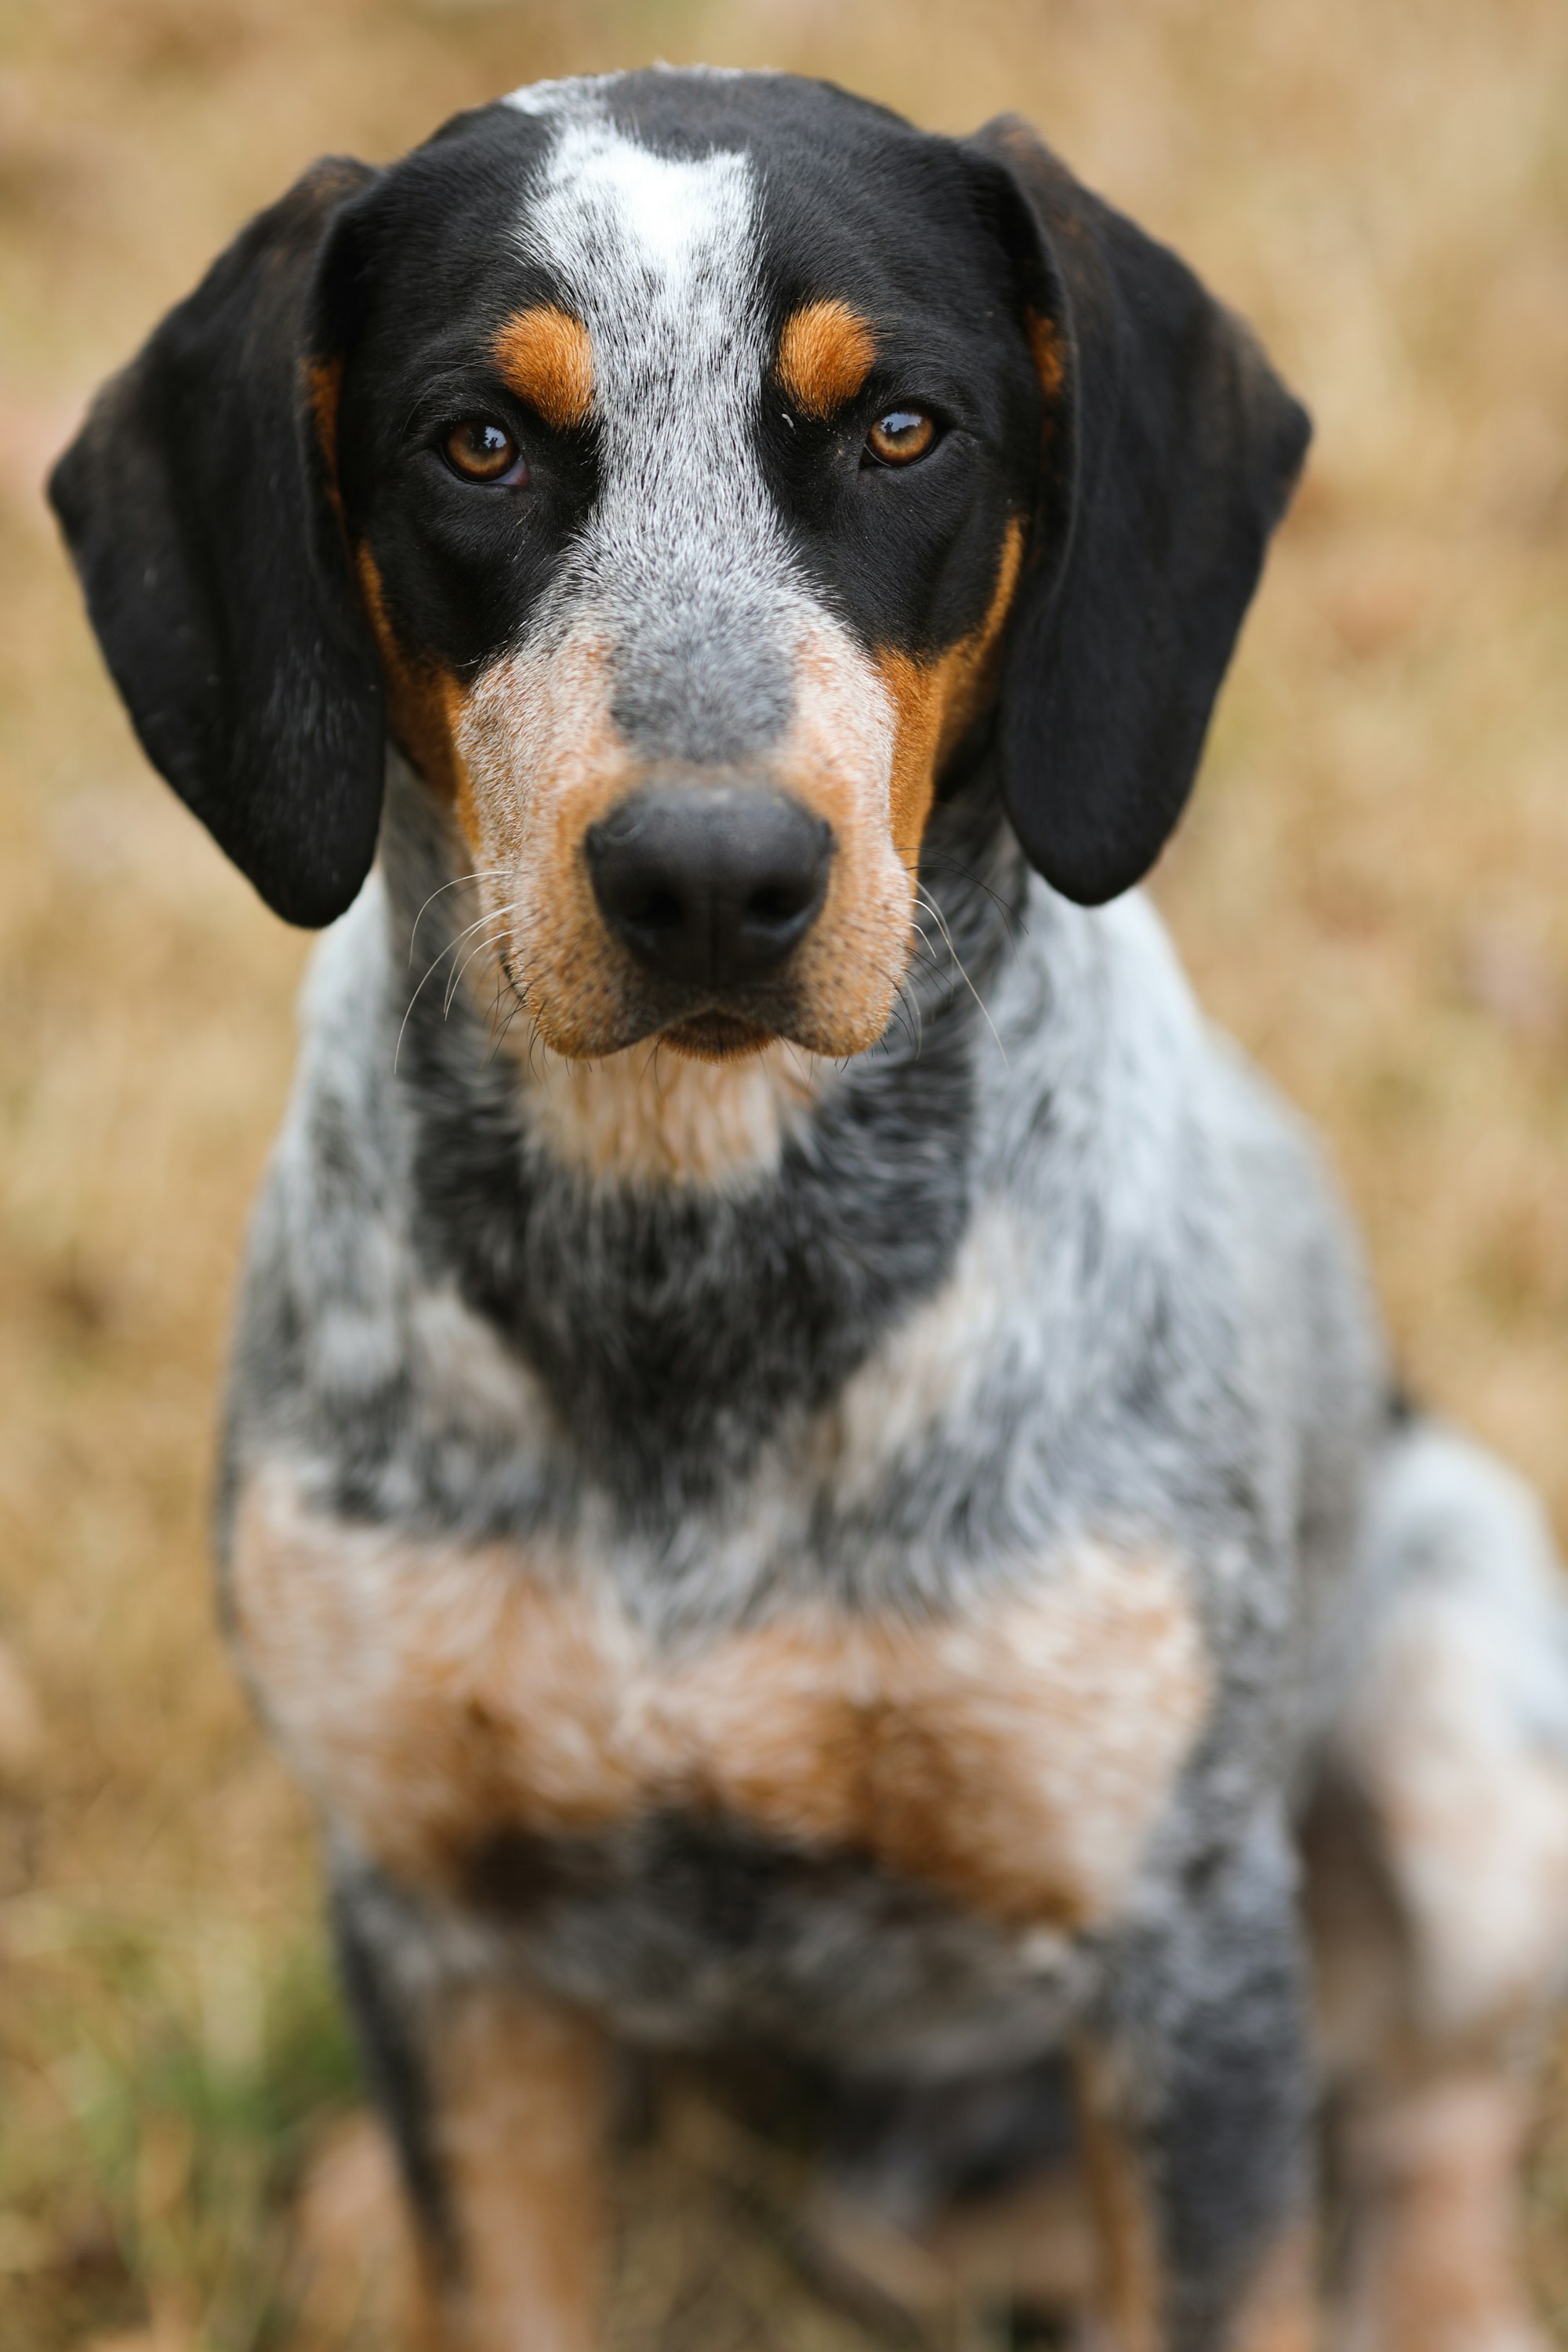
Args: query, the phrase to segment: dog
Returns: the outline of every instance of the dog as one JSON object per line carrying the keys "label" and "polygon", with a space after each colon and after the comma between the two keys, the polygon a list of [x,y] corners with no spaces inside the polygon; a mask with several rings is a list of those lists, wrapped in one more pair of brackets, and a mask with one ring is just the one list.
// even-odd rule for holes
{"label": "dog", "polygon": [[[320,1811],[342,1974],[416,2223],[432,2340],[457,2352],[584,2352],[597,2341],[615,2084],[626,2053],[761,2053],[833,2086],[822,2230],[934,2246],[981,2189],[1075,2182],[1093,2233],[1073,2323],[1120,2352],[1519,2352],[1536,2343],[1514,2241],[1528,2090],[1568,1955],[1568,1638],[1544,1517],[1508,1470],[1398,1396],[1354,1244],[1308,1139],[1195,1008],[1140,884],[1182,813],[1219,684],[1310,430],[1254,340],[1175,257],[1091,194],[1016,120],[952,141],[826,86],[780,75],[660,69],[532,87],[460,116],[391,169],[325,161],[245,230],[100,399],[50,484],[105,656],[149,756],[280,917],[319,928],[299,1082],[251,1233],[227,1404],[218,1515],[225,1623],[261,1713]],[[1321,2132],[1347,2222],[1320,2230]]]}

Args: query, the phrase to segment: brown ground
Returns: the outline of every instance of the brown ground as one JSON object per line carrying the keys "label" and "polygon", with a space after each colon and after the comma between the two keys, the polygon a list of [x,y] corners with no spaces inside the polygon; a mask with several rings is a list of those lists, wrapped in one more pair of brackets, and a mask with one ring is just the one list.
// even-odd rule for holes
{"label": "brown ground", "polygon": [[[883,96],[933,125],[961,130],[1005,106],[1032,114],[1085,175],[1181,247],[1260,325],[1320,424],[1310,480],[1279,548],[1163,898],[1210,1002],[1324,1127],[1362,1218],[1409,1374],[1542,1480],[1568,1534],[1568,14],[1558,0],[589,0],[580,8],[430,0],[4,0],[0,7],[0,942],[9,1016],[1,1034],[0,1623],[37,1703],[0,1675],[0,2341],[16,2352],[80,2344],[237,2352],[290,2340],[286,2307],[308,2282],[296,2212],[325,2246],[300,2342],[342,2342],[374,2194],[374,2152],[344,2133],[353,2080],[324,1976],[303,1812],[252,1729],[210,1626],[202,1532],[212,1401],[241,1219],[286,1088],[300,940],[275,924],[142,766],[98,666],[35,488],[83,399],[241,220],[322,149],[388,156],[458,106],[544,73],[665,58],[802,65]],[[763,2159],[698,2116],[645,2173],[623,2294],[624,2343],[848,2349],[868,2340],[803,2297],[767,2218],[773,2179]],[[1537,2271],[1568,2346],[1568,2084],[1536,2166]]]}

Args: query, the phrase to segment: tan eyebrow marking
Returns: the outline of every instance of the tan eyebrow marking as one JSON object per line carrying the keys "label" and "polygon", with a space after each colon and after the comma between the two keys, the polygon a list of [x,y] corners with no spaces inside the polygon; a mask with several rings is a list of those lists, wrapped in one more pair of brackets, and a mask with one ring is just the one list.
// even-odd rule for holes
{"label": "tan eyebrow marking", "polygon": [[817,300],[794,312],[784,325],[775,372],[783,388],[804,415],[825,422],[860,393],[875,358],[875,341],[868,322],[841,299]]}
{"label": "tan eyebrow marking", "polygon": [[592,349],[588,331],[582,321],[552,305],[539,305],[516,314],[502,325],[492,347],[495,360],[509,386],[553,428],[565,429],[584,423],[591,412],[594,392]]}
{"label": "tan eyebrow marking", "polygon": [[466,776],[452,742],[452,732],[464,694],[457,679],[433,660],[415,657],[401,645],[388,615],[380,572],[368,546],[361,545],[354,554],[356,572],[383,668],[389,728],[394,738],[437,793],[454,804],[472,846],[472,817]]}

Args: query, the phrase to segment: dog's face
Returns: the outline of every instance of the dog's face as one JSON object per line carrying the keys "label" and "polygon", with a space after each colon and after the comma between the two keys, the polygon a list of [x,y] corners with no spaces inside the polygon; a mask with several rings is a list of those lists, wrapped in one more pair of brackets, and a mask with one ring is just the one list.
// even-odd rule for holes
{"label": "dog's face", "polygon": [[53,485],[108,655],[152,755],[282,912],[323,920],[357,888],[373,845],[386,731],[449,806],[482,895],[485,936],[548,1045],[591,1059],[652,1034],[714,1057],[784,1036],[830,1055],[855,1053],[881,1035],[909,956],[921,836],[941,779],[962,748],[995,744],[1012,817],[1034,861],[1075,897],[1109,897],[1147,866],[1184,800],[1218,679],[1304,438],[1304,422],[1247,339],[1176,261],[1088,195],[1016,125],[964,143],[926,136],[858,100],[784,77],[658,72],[535,89],[463,118],[387,173],[324,165],[241,237],[98,406]]}
{"label": "dog's face", "polygon": [[982,704],[1016,577],[1038,469],[1040,388],[1025,335],[1014,327],[1012,268],[955,152],[829,94],[668,76],[638,85],[635,107],[600,90],[526,93],[420,153],[363,202],[341,236],[328,301],[347,347],[318,366],[326,446],[391,693],[391,726],[456,809],[506,963],[547,1044],[571,1055],[599,1055],[656,1031],[704,1054],[784,1035],[826,1055],[852,1054],[880,1035],[904,969],[920,844],[938,769]]}

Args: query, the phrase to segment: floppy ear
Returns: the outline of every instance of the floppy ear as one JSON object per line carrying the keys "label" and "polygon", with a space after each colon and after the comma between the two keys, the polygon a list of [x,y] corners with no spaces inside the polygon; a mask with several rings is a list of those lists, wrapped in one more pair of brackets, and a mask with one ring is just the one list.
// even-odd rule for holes
{"label": "floppy ear", "polygon": [[1211,298],[1180,259],[1084,189],[1021,121],[1001,117],[967,145],[989,173],[997,225],[1013,250],[1028,330],[1047,401],[1039,506],[1005,663],[1000,736],[1005,804],[1026,855],[1056,888],[1082,904],[1100,904],[1145,875],[1176,822],[1191,787],[1213,706],[1274,526],[1283,509],[1310,439],[1310,418],[1274,375],[1247,329]]}
{"label": "floppy ear", "polygon": [[105,387],[48,483],[103,652],[147,754],[278,914],[312,927],[333,919],[354,898],[374,856],[383,782],[383,691],[374,646],[354,586],[331,482],[331,328],[316,289],[335,215],[375,175],[352,161],[321,163],[238,236],[192,295],[166,318],[134,362]]}

